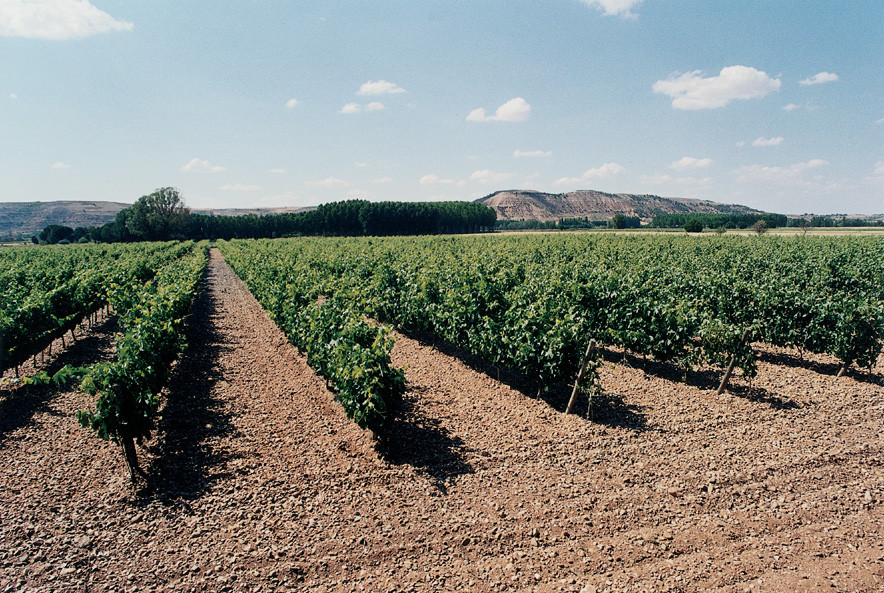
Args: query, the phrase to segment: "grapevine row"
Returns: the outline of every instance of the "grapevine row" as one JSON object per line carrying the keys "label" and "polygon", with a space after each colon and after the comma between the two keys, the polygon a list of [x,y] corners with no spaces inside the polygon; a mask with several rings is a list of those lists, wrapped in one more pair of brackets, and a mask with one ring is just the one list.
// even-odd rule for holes
{"label": "grapevine row", "polygon": [[277,261],[284,272],[275,276],[276,290],[297,280],[352,306],[365,315],[433,333],[493,363],[504,365],[543,382],[568,380],[573,377],[589,339],[692,369],[705,364],[724,369],[730,362],[750,378],[757,371],[753,340],[833,355],[846,365],[873,366],[881,351],[884,331],[884,241],[874,238],[647,237],[571,236],[350,239],[317,239],[232,243],[255,261]]}
{"label": "grapevine row", "polygon": [[115,354],[113,361],[93,365],[85,374],[82,385],[90,393],[97,396],[94,409],[78,412],[78,419],[84,427],[91,427],[103,440],[114,439],[121,445],[133,480],[139,468],[134,444],[150,437],[159,401],[158,394],[165,382],[172,362],[185,346],[181,334],[182,325],[196,293],[207,262],[206,247],[186,245],[187,253],[159,268],[153,278],[143,284],[137,281],[110,286],[109,299],[119,318],[122,332],[116,341]]}
{"label": "grapevine row", "polygon": [[19,365],[44,349],[56,339],[75,328],[88,314],[107,304],[109,291],[115,286],[149,279],[156,265],[179,256],[186,246],[177,244],[143,244],[132,246],[97,247],[93,246],[73,246],[65,248],[22,249],[15,253],[4,253],[0,261],[0,284],[3,288],[0,294],[0,372]]}
{"label": "grapevine row", "polygon": [[296,255],[282,250],[269,259],[249,249],[248,244],[239,242],[220,242],[219,246],[226,259],[293,344],[306,353],[308,363],[327,383],[349,418],[362,428],[367,428],[379,436],[389,424],[405,388],[405,380],[402,371],[392,367],[390,357],[393,341],[387,329],[366,322],[350,304],[334,295],[327,298],[323,293],[323,287],[309,271],[301,269]]}

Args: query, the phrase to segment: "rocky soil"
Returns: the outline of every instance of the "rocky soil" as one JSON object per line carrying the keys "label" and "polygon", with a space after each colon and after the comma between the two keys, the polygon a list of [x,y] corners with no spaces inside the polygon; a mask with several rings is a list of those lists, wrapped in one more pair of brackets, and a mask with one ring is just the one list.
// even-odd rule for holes
{"label": "rocky soil", "polygon": [[[102,441],[76,423],[75,412],[90,405],[90,397],[78,392],[0,390],[0,591],[862,591],[884,591],[884,466],[884,365],[835,380],[835,360],[764,347],[759,375],[750,386],[738,380],[727,394],[714,395],[717,376],[694,372],[685,384],[670,368],[609,351],[601,373],[606,395],[593,403],[591,420],[583,401],[579,415],[563,415],[567,389],[538,394],[534,385],[473,361],[442,345],[398,335],[393,362],[405,368],[409,384],[402,414],[387,441],[377,443],[347,420],[332,396],[215,251],[187,332],[188,347],[167,390],[156,436],[138,451],[150,479],[132,488],[118,446]],[[90,362],[111,354],[112,318],[84,334],[50,365]]]}

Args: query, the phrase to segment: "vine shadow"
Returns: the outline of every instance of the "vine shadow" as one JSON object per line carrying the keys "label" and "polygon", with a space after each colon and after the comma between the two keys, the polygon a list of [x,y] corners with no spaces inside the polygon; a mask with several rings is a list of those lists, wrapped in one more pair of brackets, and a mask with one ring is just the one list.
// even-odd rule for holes
{"label": "vine shadow", "polygon": [[[8,433],[33,424],[35,415],[42,413],[61,416],[47,404],[58,394],[64,391],[76,389],[76,387],[62,389],[52,384],[45,385],[21,385],[9,390],[0,391],[0,445]],[[69,343],[68,347],[52,357],[48,364],[37,369],[51,376],[66,366],[84,366],[110,359],[113,355],[113,338],[119,327],[116,316],[110,316],[90,328],[73,343]]]}
{"label": "vine shadow", "polygon": [[[461,438],[452,435],[443,427],[438,419],[428,417],[422,414],[412,398],[407,397],[401,402],[399,410],[392,423],[377,444],[377,451],[382,458],[393,465],[407,465],[413,467],[418,473],[427,477],[434,488],[442,494],[447,494],[447,484],[459,476],[473,473],[474,469],[465,456],[468,450]],[[412,394],[420,388],[408,387]]]}
{"label": "vine shadow", "polygon": [[[806,369],[821,375],[835,378],[841,367],[841,362],[825,362],[810,360],[784,352],[761,352],[758,359],[774,365]],[[846,375],[857,381],[880,386],[884,386],[884,375],[857,368],[855,365],[847,368]]]}
{"label": "vine shadow", "polygon": [[[496,380],[526,397],[543,401],[550,407],[560,413],[564,413],[567,408],[573,386],[561,382],[541,385],[532,379],[523,374],[503,366],[494,364],[467,352],[455,345],[430,333],[399,328],[398,331],[407,337],[460,361],[472,370]],[[589,420],[596,423],[642,431],[648,428],[647,419],[640,406],[629,405],[618,395],[606,392],[592,400],[594,411]],[[588,403],[585,395],[578,397],[578,406]]]}
{"label": "vine shadow", "polygon": [[143,503],[155,499],[167,504],[181,504],[187,508],[187,500],[195,500],[209,492],[214,482],[231,474],[217,470],[235,457],[210,445],[221,436],[235,434],[235,429],[222,401],[214,396],[214,387],[223,379],[219,362],[220,358],[234,347],[227,344],[217,328],[216,318],[220,315],[217,297],[212,296],[207,289],[208,280],[204,277],[202,287],[192,306],[184,331],[185,340],[188,346],[179,359],[167,386],[165,402],[157,427],[157,436],[149,448],[154,458],[148,473],[146,487],[138,494]]}
{"label": "vine shadow", "polygon": [[[684,383],[702,390],[717,390],[724,372],[723,370],[711,368],[691,369],[686,372],[676,364],[661,361],[627,352],[615,352],[608,350],[602,350],[602,357],[605,362],[617,364],[625,364],[652,376],[669,381]],[[724,392],[754,402],[764,404],[778,410],[786,410],[800,408],[800,404],[754,384],[739,382],[741,376],[737,375],[732,378]]]}

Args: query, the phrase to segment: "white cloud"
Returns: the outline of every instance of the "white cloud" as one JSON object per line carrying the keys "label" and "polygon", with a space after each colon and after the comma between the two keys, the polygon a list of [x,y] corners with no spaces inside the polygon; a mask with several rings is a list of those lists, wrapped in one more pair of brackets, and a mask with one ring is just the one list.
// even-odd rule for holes
{"label": "white cloud", "polygon": [[561,185],[571,185],[595,179],[606,179],[614,177],[624,171],[624,167],[616,163],[605,163],[600,167],[587,170],[582,176],[569,178],[565,177],[558,179],[554,184]]}
{"label": "white cloud", "polygon": [[298,106],[300,102],[296,99],[295,98],[291,98],[286,102],[285,107],[289,109],[293,109],[294,107]]}
{"label": "white cloud", "polygon": [[391,177],[387,176],[372,180],[374,181],[372,182],[380,184],[386,183],[390,183],[394,181]]}
{"label": "white cloud", "polygon": [[367,190],[359,189],[355,189],[347,192],[345,198],[350,199],[369,200],[374,197],[373,193]]}
{"label": "white cloud", "polygon": [[587,170],[582,176],[584,179],[609,178],[614,177],[626,169],[624,167],[616,163],[604,163],[601,167]]}
{"label": "white cloud", "polygon": [[17,99],[18,97],[18,95],[14,93],[10,93],[9,98],[13,100]]}
{"label": "white cloud", "polygon": [[800,181],[807,171],[829,165],[829,162],[821,159],[813,159],[804,163],[795,163],[788,167],[770,167],[755,164],[741,167],[731,172],[737,177],[738,181],[745,182],[767,182],[786,183]]}
{"label": "white cloud", "polygon": [[877,176],[884,176],[884,161],[880,161],[875,164],[874,174]]}
{"label": "white cloud", "polygon": [[52,163],[51,168],[56,169],[67,169],[71,168],[71,165],[64,162],[59,161],[59,162]]}
{"label": "white cloud", "polygon": [[362,112],[363,110],[368,112],[372,111],[376,111],[384,109],[384,105],[379,102],[371,102],[364,106],[358,103],[350,102],[345,105],[339,112],[343,114],[354,114]]}
{"label": "white cloud", "polygon": [[641,3],[642,0],[583,0],[584,4],[603,10],[605,15],[616,15],[621,14],[625,17],[632,17],[636,16],[630,11],[634,6]]}
{"label": "white cloud", "polygon": [[363,168],[368,167],[368,163],[364,162],[354,162],[354,166],[356,167]]}
{"label": "white cloud", "polygon": [[478,108],[471,111],[466,118],[466,121],[485,122],[495,121],[516,122],[525,121],[530,114],[531,106],[522,97],[516,97],[499,106],[493,115],[487,115],[485,108]]}
{"label": "white cloud", "polygon": [[526,157],[548,157],[552,155],[552,151],[533,150],[535,151],[523,151],[518,149],[514,151],[513,156],[517,158]]}
{"label": "white cloud", "polygon": [[836,73],[821,72],[798,82],[803,86],[820,84],[837,81],[839,78]]}
{"label": "white cloud", "polygon": [[337,188],[348,187],[352,184],[344,180],[334,177],[328,177],[319,181],[309,181],[305,182],[305,185],[315,187]]}
{"label": "white cloud", "polygon": [[133,24],[129,22],[119,21],[94,6],[86,0],[1,0],[0,5],[0,36],[58,40],[79,39],[106,32],[118,30],[133,30]]}
{"label": "white cloud", "polygon": [[419,183],[423,185],[429,185],[440,184],[444,185],[455,184],[456,182],[452,179],[441,178],[434,174],[428,174],[423,176],[419,179]]}
{"label": "white cloud", "polygon": [[700,159],[686,156],[681,159],[670,164],[669,167],[676,170],[685,170],[709,167],[713,161],[709,158],[704,158]]}
{"label": "white cloud", "polygon": [[285,169],[277,168],[273,169],[272,169],[268,172],[275,174],[283,174],[286,172]]}
{"label": "white cloud", "polygon": [[790,103],[781,108],[785,111],[793,111],[801,108],[801,105],[799,105],[794,103]]}
{"label": "white cloud", "polygon": [[717,76],[703,78],[699,70],[689,72],[677,77],[656,81],[652,87],[654,92],[663,94],[672,98],[672,106],[677,109],[692,110],[721,108],[736,99],[762,98],[771,92],[781,89],[781,80],[772,78],[764,72],[751,67],[736,65],[723,68]]}
{"label": "white cloud", "polygon": [[752,146],[757,147],[762,147],[777,146],[782,143],[784,137],[772,137],[770,138],[760,137],[752,142]]}
{"label": "white cloud", "polygon": [[675,184],[685,186],[706,186],[712,184],[712,178],[708,177],[701,178],[689,177],[673,177],[667,174],[666,174],[652,176],[644,175],[640,178],[643,183],[656,184]]}
{"label": "white cloud", "polygon": [[405,90],[394,83],[382,80],[370,81],[362,84],[357,94],[360,95],[371,95],[396,94],[405,92]]}
{"label": "white cloud", "polygon": [[218,187],[222,191],[244,192],[253,191],[257,191],[263,189],[260,185],[229,184]]}
{"label": "white cloud", "polygon": [[477,170],[470,175],[469,180],[484,184],[500,184],[514,177],[514,175],[510,173],[495,172],[490,170]]}
{"label": "white cloud", "polygon": [[875,124],[877,125],[884,124],[884,118],[883,118],[876,120]]}
{"label": "white cloud", "polygon": [[215,173],[225,171],[227,167],[211,165],[208,161],[196,158],[195,158],[181,168],[182,171],[189,172],[210,172]]}

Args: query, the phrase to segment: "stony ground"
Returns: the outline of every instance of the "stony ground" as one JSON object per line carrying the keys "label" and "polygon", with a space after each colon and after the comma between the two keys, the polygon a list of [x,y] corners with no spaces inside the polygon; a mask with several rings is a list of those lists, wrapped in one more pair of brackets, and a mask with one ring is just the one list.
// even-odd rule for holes
{"label": "stony ground", "polygon": [[[155,438],[138,451],[150,478],[136,488],[130,486],[119,448],[80,428],[73,414],[91,403],[82,392],[0,390],[0,591],[884,591],[884,437],[884,365],[835,380],[836,361],[764,348],[759,375],[750,386],[738,380],[728,394],[714,395],[717,377],[695,372],[686,383],[668,367],[608,351],[601,376],[607,395],[594,403],[590,420],[585,400],[578,416],[562,414],[568,392],[560,388],[537,396],[537,387],[465,357],[443,345],[398,335],[393,362],[405,368],[409,384],[404,411],[387,442],[377,443],[347,420],[331,395],[215,251],[204,290],[195,306],[187,336],[189,346],[167,391]],[[86,331],[49,365],[90,362],[112,352],[113,319]]]}

